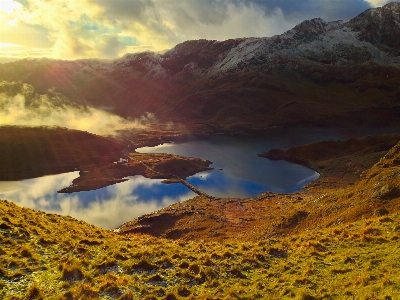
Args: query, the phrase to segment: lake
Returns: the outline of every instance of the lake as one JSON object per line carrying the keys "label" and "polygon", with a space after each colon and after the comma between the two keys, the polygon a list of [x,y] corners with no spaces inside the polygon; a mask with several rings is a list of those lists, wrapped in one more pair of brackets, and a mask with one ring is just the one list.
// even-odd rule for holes
{"label": "lake", "polygon": [[218,197],[255,197],[262,192],[269,191],[280,193],[290,193],[298,191],[307,183],[318,178],[318,173],[303,166],[283,161],[273,161],[256,155],[272,148],[288,147],[292,144],[277,136],[275,137],[274,141],[257,138],[238,136],[221,136],[208,137],[207,139],[199,139],[181,143],[169,143],[153,147],[145,147],[136,149],[137,152],[148,153],[164,153],[196,157],[207,159],[213,162],[211,166],[214,170],[199,173],[186,179],[188,182],[210,195]]}
{"label": "lake", "polygon": [[[265,152],[272,148],[285,148],[324,139],[340,139],[341,135],[323,130],[303,131],[298,130],[286,131],[273,130],[271,134],[261,138],[219,135],[208,138],[203,138],[181,143],[170,143],[153,147],[138,148],[137,152],[145,152],[152,153],[161,152],[209,159],[214,162],[211,166],[214,170],[199,173],[188,178],[189,182],[212,196],[223,197],[254,197],[263,192],[271,191],[282,193],[291,193],[299,190],[307,183],[318,178],[318,174],[306,167],[282,161],[272,161],[265,158],[257,157],[258,153]],[[148,179],[141,176],[131,176],[128,181],[93,191],[88,191],[61,195],[57,191],[70,185],[73,179],[79,176],[79,172],[72,172],[63,174],[53,175],[13,182],[0,182],[0,198],[10,200],[21,206],[57,214],[68,215],[106,229],[112,229],[141,215],[155,211],[177,202],[193,198],[196,194],[180,183],[170,184],[162,184],[162,180]]]}
{"label": "lake", "polygon": [[162,180],[148,179],[141,176],[133,176],[127,181],[92,191],[86,191],[68,194],[57,193],[58,190],[70,185],[73,179],[79,176],[79,172],[72,172],[18,181],[6,182],[0,182],[0,199],[6,199],[12,201],[20,206],[57,214],[68,215],[106,229],[113,229],[124,223],[144,214],[156,211],[177,202],[192,198],[197,195],[182,184],[173,184],[169,185],[161,183]]}

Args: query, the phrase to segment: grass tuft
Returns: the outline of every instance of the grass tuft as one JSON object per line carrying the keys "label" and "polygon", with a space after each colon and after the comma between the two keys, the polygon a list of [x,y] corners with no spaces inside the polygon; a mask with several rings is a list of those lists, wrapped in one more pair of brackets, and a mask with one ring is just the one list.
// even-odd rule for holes
{"label": "grass tuft", "polygon": [[25,297],[28,300],[40,299],[44,299],[44,296],[42,291],[35,285],[31,285],[28,289],[26,294]]}
{"label": "grass tuft", "polygon": [[79,264],[75,262],[71,263],[65,263],[60,267],[62,272],[62,280],[69,281],[69,282],[78,281],[82,280],[84,277],[84,275]]}

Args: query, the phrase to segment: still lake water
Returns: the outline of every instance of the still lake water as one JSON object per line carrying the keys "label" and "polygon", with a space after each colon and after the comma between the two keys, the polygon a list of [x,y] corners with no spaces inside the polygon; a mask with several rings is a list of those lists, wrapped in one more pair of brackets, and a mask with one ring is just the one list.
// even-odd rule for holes
{"label": "still lake water", "polygon": [[[254,197],[263,192],[270,191],[282,193],[298,191],[307,183],[318,178],[318,174],[308,168],[283,161],[271,161],[265,158],[257,157],[258,153],[265,152],[272,148],[284,148],[325,139],[340,139],[344,136],[331,132],[314,130],[310,131],[294,130],[290,131],[272,131],[269,136],[262,138],[256,138],[232,136],[216,136],[206,139],[199,139],[178,144],[166,144],[154,147],[137,148],[137,152],[145,152],[152,153],[161,152],[203,158],[214,162],[211,166],[214,170],[199,173],[187,179],[191,184],[203,190],[210,195],[224,197]],[[48,212],[71,216],[106,229],[112,229],[141,215],[155,211],[177,202],[192,198],[197,195],[180,183],[172,184],[162,184],[162,180],[148,179],[141,176],[131,176],[128,181],[96,190],[61,195],[57,191],[70,185],[73,179],[79,176],[79,172],[72,172],[63,174],[53,175],[13,182],[0,182],[0,199],[10,200],[21,206]]]}
{"label": "still lake water", "polygon": [[21,206],[56,214],[68,215],[106,229],[113,229],[141,215],[155,211],[177,202],[192,198],[197,195],[182,184],[173,184],[167,185],[156,179],[152,180],[139,176],[133,176],[127,181],[92,191],[87,191],[65,194],[56,192],[61,189],[70,185],[73,179],[79,176],[79,172],[71,172],[62,174],[45,176],[37,178],[10,182],[0,182],[0,199],[7,199]]}

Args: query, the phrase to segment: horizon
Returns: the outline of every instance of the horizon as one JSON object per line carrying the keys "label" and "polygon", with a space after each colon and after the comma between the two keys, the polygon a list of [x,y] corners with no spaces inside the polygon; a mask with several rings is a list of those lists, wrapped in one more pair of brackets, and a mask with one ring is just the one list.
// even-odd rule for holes
{"label": "horizon", "polygon": [[0,0],[0,64],[27,58],[44,58],[68,60],[85,59],[116,59],[128,53],[153,52],[162,53],[185,41],[202,39],[224,41],[222,40],[250,37],[268,37],[281,34],[305,20],[320,17],[326,21],[349,20],[367,9],[382,6],[390,2],[400,1],[374,0],[354,0],[344,1],[326,0],[322,1],[310,0],[293,1],[289,0],[211,0],[199,3],[191,0],[180,1],[144,0],[123,0],[119,1],[101,0],[69,1],[55,0],[50,2],[27,0]]}

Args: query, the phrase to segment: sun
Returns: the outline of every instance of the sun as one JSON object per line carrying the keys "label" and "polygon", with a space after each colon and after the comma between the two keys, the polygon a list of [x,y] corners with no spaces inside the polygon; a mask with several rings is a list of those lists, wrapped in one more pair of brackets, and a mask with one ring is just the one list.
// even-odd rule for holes
{"label": "sun", "polygon": [[0,11],[3,11],[7,13],[11,13],[14,9],[22,6],[21,4],[15,1],[11,0],[0,0]]}

